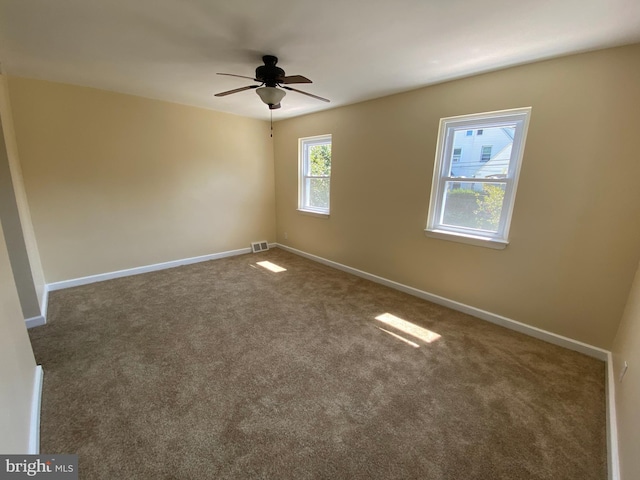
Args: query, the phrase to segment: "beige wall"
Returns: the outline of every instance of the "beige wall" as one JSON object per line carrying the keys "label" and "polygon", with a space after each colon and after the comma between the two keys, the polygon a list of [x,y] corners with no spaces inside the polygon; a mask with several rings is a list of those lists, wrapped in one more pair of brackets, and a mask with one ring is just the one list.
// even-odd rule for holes
{"label": "beige wall", "polygon": [[35,372],[35,362],[25,325],[15,284],[11,271],[7,249],[2,229],[0,225],[0,452],[7,454],[28,452],[31,405]]}
{"label": "beige wall", "polygon": [[[610,348],[640,254],[640,190],[636,181],[640,176],[637,138],[640,120],[640,44],[522,66],[280,122],[275,124],[277,242],[457,301],[601,347]],[[501,251],[424,237],[426,223],[439,119],[443,117],[528,106],[533,107],[508,247]],[[333,134],[331,212],[329,220],[297,213],[297,138],[321,134]]]}
{"label": "beige wall", "polygon": [[9,87],[17,141],[26,189],[45,276],[48,283],[157,263],[248,247],[255,240],[275,240],[275,224],[273,150],[267,122],[169,103],[75,86],[11,77]]}
{"label": "beige wall", "polygon": [[629,480],[636,479],[640,470],[640,458],[638,454],[638,447],[640,443],[640,412],[638,408],[640,404],[640,267],[638,268],[620,326],[613,345],[614,373],[618,377],[626,360],[629,366],[626,374],[621,383],[616,382],[616,403],[621,476],[622,480]]}
{"label": "beige wall", "polygon": [[33,228],[30,211],[24,187],[20,162],[18,157],[11,108],[9,99],[7,79],[5,75],[0,75],[0,216],[5,223],[5,235],[11,263],[24,317],[31,318],[39,316],[42,310],[45,288],[45,283],[38,249]]}

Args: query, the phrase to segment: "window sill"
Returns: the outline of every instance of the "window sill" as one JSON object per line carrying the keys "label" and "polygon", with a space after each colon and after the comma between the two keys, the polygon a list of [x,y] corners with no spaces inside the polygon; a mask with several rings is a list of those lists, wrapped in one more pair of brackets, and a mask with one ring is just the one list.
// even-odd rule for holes
{"label": "window sill", "polygon": [[323,213],[311,210],[297,209],[298,212],[302,214],[315,217],[324,218],[328,219],[331,215],[328,213]]}
{"label": "window sill", "polygon": [[499,250],[505,249],[509,242],[507,241],[476,236],[450,232],[441,230],[429,230],[425,230],[425,235],[429,237],[450,241]]}

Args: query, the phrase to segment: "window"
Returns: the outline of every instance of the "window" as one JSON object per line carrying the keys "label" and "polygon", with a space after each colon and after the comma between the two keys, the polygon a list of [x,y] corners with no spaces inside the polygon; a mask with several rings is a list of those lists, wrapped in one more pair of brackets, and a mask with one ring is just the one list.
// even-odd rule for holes
{"label": "window", "polygon": [[472,130],[468,130],[466,133],[466,136],[471,136],[473,135],[473,131]]}
{"label": "window", "polygon": [[[426,234],[433,237],[501,249],[508,245],[508,236],[520,167],[523,155],[531,107],[511,110],[446,118],[441,119],[440,124]],[[483,138],[492,142],[491,146],[475,143],[477,138],[467,139],[469,129],[483,131]],[[456,161],[456,154],[459,150],[460,156]],[[465,145],[464,153],[462,149],[461,144]],[[454,161],[457,166],[452,170]]]}
{"label": "window", "polygon": [[460,147],[458,147],[453,149],[453,153],[452,160],[454,162],[459,162],[462,154],[462,148]]}
{"label": "window", "polygon": [[480,162],[487,162],[490,160],[492,151],[492,146],[482,146]]}
{"label": "window", "polygon": [[483,135],[483,129],[479,129],[478,131],[477,129],[477,135]]}
{"label": "window", "polygon": [[331,165],[331,135],[324,135],[315,137],[301,138],[299,142],[299,210],[319,214],[328,215],[330,210],[330,187]]}

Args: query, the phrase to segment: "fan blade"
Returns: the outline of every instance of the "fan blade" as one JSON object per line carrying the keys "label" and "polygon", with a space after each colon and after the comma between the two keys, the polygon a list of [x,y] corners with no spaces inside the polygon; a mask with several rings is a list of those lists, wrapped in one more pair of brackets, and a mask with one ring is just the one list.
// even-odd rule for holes
{"label": "fan blade", "polygon": [[227,91],[215,94],[216,97],[221,97],[236,93],[247,90],[252,89],[258,88],[260,86],[256,85],[250,85],[252,86],[247,86]]}
{"label": "fan blade", "polygon": [[311,97],[328,103],[331,101],[327,99],[313,94],[311,94],[291,87],[283,86],[282,87],[282,88],[288,90],[297,92]]}
{"label": "fan blade", "polygon": [[281,84],[282,83],[286,84],[313,83],[311,80],[303,76],[299,75],[292,75],[283,77]]}
{"label": "fan blade", "polygon": [[269,105],[269,109],[272,110],[281,108],[281,104],[280,103],[273,105]]}
{"label": "fan blade", "polygon": [[224,73],[217,73],[217,75],[231,76],[234,77],[250,79],[254,81],[258,81],[258,80],[252,77],[240,75]]}

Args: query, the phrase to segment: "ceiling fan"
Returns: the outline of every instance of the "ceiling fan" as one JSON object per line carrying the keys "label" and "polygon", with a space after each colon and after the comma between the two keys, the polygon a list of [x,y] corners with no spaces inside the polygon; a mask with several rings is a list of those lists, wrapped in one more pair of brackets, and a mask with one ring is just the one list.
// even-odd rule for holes
{"label": "ceiling fan", "polygon": [[278,61],[277,57],[270,55],[264,55],[262,58],[264,64],[256,68],[255,77],[224,73],[218,73],[218,75],[230,76],[250,79],[260,83],[260,85],[251,85],[215,94],[216,97],[221,97],[251,89],[256,89],[256,92],[260,97],[263,103],[267,104],[270,110],[281,108],[280,102],[286,94],[285,90],[297,92],[328,103],[328,99],[287,86],[289,84],[295,84],[312,83],[311,80],[301,75],[296,75],[286,76],[284,70],[276,65]]}

